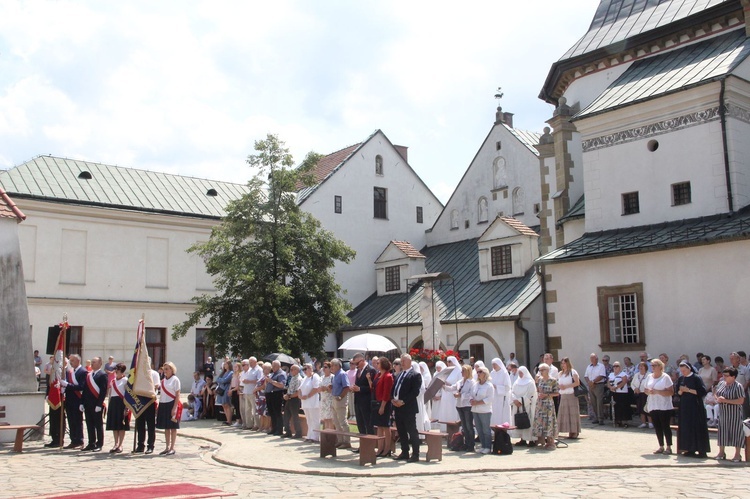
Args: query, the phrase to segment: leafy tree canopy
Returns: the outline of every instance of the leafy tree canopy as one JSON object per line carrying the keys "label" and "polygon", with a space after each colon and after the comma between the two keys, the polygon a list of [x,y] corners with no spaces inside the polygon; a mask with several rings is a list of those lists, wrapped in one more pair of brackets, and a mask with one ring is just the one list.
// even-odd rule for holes
{"label": "leafy tree canopy", "polygon": [[228,205],[223,222],[214,228],[208,241],[194,245],[187,251],[196,253],[205,260],[207,271],[213,276],[217,292],[196,297],[197,309],[188,315],[188,320],[174,327],[173,339],[185,336],[189,329],[207,318],[207,343],[215,346],[218,351],[261,355],[273,352],[284,352],[298,357],[304,352],[321,354],[325,337],[347,321],[346,313],[351,306],[339,296],[340,287],[335,281],[332,270],[337,261],[350,262],[355,252],[323,228],[318,220],[300,209],[295,199],[298,188],[314,184],[312,171],[321,156],[310,152],[301,165],[295,169],[292,156],[277,135],[268,134],[266,139],[255,142],[255,154],[249,156],[247,162],[259,172],[248,182],[249,192]]}

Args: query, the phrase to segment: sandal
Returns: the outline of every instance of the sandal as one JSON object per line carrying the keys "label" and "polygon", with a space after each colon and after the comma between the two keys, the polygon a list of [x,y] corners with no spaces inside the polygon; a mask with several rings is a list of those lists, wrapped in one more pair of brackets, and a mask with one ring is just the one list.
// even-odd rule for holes
{"label": "sandal", "polygon": [[740,457],[736,457],[732,459],[731,462],[735,463],[739,463],[741,462],[741,458]]}
{"label": "sandal", "polygon": [[652,453],[656,455],[658,454],[662,454],[664,453],[664,449],[660,447]]}
{"label": "sandal", "polygon": [[727,459],[726,454],[720,454],[716,456],[712,459],[719,461],[720,460],[725,460]]}

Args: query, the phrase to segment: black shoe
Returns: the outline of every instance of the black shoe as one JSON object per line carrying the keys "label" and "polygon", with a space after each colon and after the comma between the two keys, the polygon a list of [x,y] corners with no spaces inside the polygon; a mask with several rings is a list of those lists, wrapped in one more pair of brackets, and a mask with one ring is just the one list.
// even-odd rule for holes
{"label": "black shoe", "polygon": [[102,449],[102,447],[94,447],[92,450],[92,452],[100,452]]}
{"label": "black shoe", "polygon": [[[59,444],[58,444],[54,442],[51,442],[44,445],[44,447],[48,448],[52,448],[59,447]],[[70,446],[66,447],[67,448]]]}
{"label": "black shoe", "polygon": [[81,443],[75,443],[71,442],[71,443],[64,447],[64,449],[77,449],[82,447],[84,445]]}
{"label": "black shoe", "polygon": [[274,431],[269,431],[265,433],[267,433],[267,435],[273,435],[275,434]]}
{"label": "black shoe", "polygon": [[407,462],[418,462],[419,460],[419,456],[417,452],[407,459]]}
{"label": "black shoe", "polygon": [[396,455],[395,460],[408,460],[409,458],[409,454],[407,453],[401,452],[397,457]]}
{"label": "black shoe", "polygon": [[152,454],[154,452],[154,448],[151,447],[149,448],[145,451],[145,454]]}
{"label": "black shoe", "polygon": [[134,454],[139,453],[143,453],[145,449],[142,447],[137,447],[136,449],[131,452]]}
{"label": "black shoe", "polygon": [[291,438],[292,436],[291,434],[287,433],[281,435],[281,438]]}
{"label": "black shoe", "polygon": [[81,449],[81,451],[92,451],[96,448],[95,447],[94,445],[89,445]]}
{"label": "black shoe", "polygon": [[351,451],[356,454],[357,454],[361,451],[358,449],[357,449],[352,448]]}
{"label": "black shoe", "polygon": [[527,442],[523,439],[513,445],[518,446],[526,446],[527,444]]}

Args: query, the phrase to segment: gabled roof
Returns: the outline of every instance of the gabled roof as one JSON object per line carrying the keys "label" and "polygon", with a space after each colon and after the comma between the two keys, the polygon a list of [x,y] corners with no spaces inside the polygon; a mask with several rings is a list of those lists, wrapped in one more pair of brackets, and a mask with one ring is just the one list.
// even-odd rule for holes
{"label": "gabled roof", "polygon": [[0,186],[17,198],[36,199],[57,202],[170,214],[212,218],[219,218],[225,215],[224,209],[230,201],[237,199],[249,190],[246,185],[134,169],[51,156],[40,156],[0,174]]}
{"label": "gabled roof", "polygon": [[[514,320],[541,294],[541,286],[533,268],[520,278],[480,282],[477,238],[459,242],[425,248],[421,251],[426,257],[426,273],[448,273],[453,279],[435,283],[435,297],[441,322],[448,323],[455,321],[468,322]],[[353,330],[391,327],[420,323],[419,306],[423,290],[422,286],[413,286],[409,293],[381,296],[373,295],[350,312],[351,325],[343,326],[342,330]]]}
{"label": "gabled roof", "polygon": [[562,56],[560,60],[568,59],[602,48],[655,29],[665,26],[701,12],[730,0],[601,0],[588,31],[581,39]]}
{"label": "gabled roof", "polygon": [[315,183],[311,186],[306,187],[298,184],[297,204],[300,204],[323,182],[341,166],[363,143],[359,143],[347,147],[322,157],[312,172]]}
{"label": "gabled roof", "polygon": [[595,100],[572,119],[578,119],[594,115],[716,80],[732,72],[750,53],[750,39],[746,38],[744,26],[727,33],[680,49],[635,62]]}
{"label": "gabled roof", "polygon": [[27,218],[23,213],[15,204],[5,190],[0,187],[0,218],[5,218],[16,219],[19,223]]}
{"label": "gabled roof", "polygon": [[675,34],[689,33],[696,26],[737,13],[741,14],[742,7],[739,0],[601,0],[587,33],[556,62],[550,68],[539,98],[551,103],[557,103],[555,91],[559,81],[567,72],[601,60],[607,60],[636,47],[647,46],[653,42]]}
{"label": "gabled roof", "polygon": [[532,152],[537,156],[539,156],[539,151],[533,146],[538,145],[542,134],[540,133],[529,131],[522,130],[511,127],[504,123],[502,125]]}
{"label": "gabled roof", "polygon": [[407,257],[412,258],[425,258],[424,255],[414,248],[412,244],[406,241],[394,241],[396,240],[390,242],[403,252]]}
{"label": "gabled roof", "polygon": [[580,238],[555,250],[537,259],[537,263],[550,264],[609,257],[702,245],[733,240],[750,239],[750,206],[733,214],[724,214],[629,228],[587,233]]}
{"label": "gabled roof", "polygon": [[499,218],[509,226],[514,229],[520,234],[534,237],[538,237],[538,234],[533,230],[515,218],[506,216],[504,216]]}

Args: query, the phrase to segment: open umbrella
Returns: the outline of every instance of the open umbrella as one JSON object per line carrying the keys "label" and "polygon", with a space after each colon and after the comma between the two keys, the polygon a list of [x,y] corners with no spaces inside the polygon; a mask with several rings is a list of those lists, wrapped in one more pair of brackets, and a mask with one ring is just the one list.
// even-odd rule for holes
{"label": "open umbrella", "polygon": [[284,353],[271,353],[262,358],[263,360],[270,361],[278,360],[282,365],[287,365],[289,366],[297,364],[296,360],[290,356]]}
{"label": "open umbrella", "polygon": [[384,336],[371,333],[366,333],[354,336],[343,343],[339,348],[342,350],[356,350],[366,352],[387,352],[398,348],[393,342]]}
{"label": "open umbrella", "polygon": [[439,372],[434,374],[432,380],[426,390],[424,396],[424,402],[427,403],[428,401],[433,399],[438,392],[444,385],[446,380],[450,374],[457,367],[453,366],[448,367],[444,368]]}

